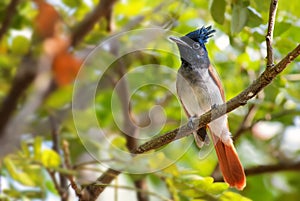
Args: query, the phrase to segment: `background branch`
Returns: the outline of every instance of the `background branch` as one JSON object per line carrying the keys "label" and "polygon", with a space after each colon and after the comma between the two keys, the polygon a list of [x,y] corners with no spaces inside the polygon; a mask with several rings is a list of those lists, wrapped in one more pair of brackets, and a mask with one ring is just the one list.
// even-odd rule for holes
{"label": "background branch", "polygon": [[0,29],[0,42],[2,38],[7,31],[14,15],[15,15],[17,8],[18,5],[20,0],[11,0],[10,3],[4,13],[5,13],[4,20],[2,21],[2,25]]}
{"label": "background branch", "polygon": [[267,67],[270,67],[274,65],[274,57],[272,45],[273,35],[274,26],[275,22],[276,11],[277,11],[278,0],[271,0],[269,12],[269,18],[268,29],[266,37],[267,55]]}
{"label": "background branch", "polygon": [[[246,176],[255,175],[266,173],[271,173],[283,171],[299,171],[300,169],[300,162],[295,162],[297,163],[283,163],[268,165],[262,165],[245,169],[245,172]],[[223,177],[221,176],[219,176],[214,178],[215,182],[221,182],[223,181]]]}
{"label": "background branch", "polygon": [[297,163],[282,163],[271,165],[263,165],[255,167],[245,169],[245,173],[247,176],[251,175],[255,175],[264,173],[268,173],[282,171],[299,171],[300,169],[300,162],[295,162]]}
{"label": "background branch", "polygon": [[[79,24],[75,26],[72,32],[71,41],[71,46],[75,46],[83,39],[85,35],[93,29],[94,25],[98,22],[101,17],[107,17],[111,15],[110,12],[112,12],[112,7],[116,1],[117,0],[100,0],[98,4],[91,13],[88,14]],[[109,25],[107,29],[109,29],[110,31],[111,27]]]}

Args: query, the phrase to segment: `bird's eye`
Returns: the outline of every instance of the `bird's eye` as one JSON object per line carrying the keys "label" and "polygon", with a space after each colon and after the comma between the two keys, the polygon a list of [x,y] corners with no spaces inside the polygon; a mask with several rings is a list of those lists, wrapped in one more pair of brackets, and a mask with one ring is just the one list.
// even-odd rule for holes
{"label": "bird's eye", "polygon": [[193,43],[193,48],[195,49],[199,49],[200,48],[200,44],[196,42],[197,43]]}

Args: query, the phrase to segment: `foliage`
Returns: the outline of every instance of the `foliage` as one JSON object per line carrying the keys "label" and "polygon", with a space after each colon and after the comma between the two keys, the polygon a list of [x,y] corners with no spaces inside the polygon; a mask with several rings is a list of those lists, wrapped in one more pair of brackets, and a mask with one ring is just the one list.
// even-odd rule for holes
{"label": "foliage", "polygon": [[[63,196],[55,183],[53,174],[68,177],[81,175],[89,167],[82,163],[91,160],[86,155],[88,151],[97,154],[105,165],[135,165],[134,160],[125,164],[127,158],[113,150],[117,149],[126,152],[131,149],[127,144],[128,137],[123,135],[125,118],[122,106],[124,99],[114,88],[125,72],[134,72],[127,84],[132,85],[148,80],[163,80],[168,86],[174,77],[162,69],[154,68],[155,64],[163,65],[176,71],[180,64],[179,58],[164,51],[137,51],[124,56],[120,61],[114,62],[101,78],[94,100],[94,110],[102,132],[90,127],[91,123],[89,117],[82,116],[81,128],[85,128],[86,139],[79,138],[71,115],[74,81],[84,58],[89,50],[109,38],[129,29],[140,29],[157,27],[176,32],[183,35],[201,26],[211,24],[217,31],[215,35],[207,44],[210,58],[222,79],[227,99],[232,98],[248,86],[266,67],[266,52],[265,39],[269,14],[270,1],[250,0],[211,0],[165,1],[167,2],[145,0],[135,1],[131,0],[114,2],[111,19],[106,16],[100,19],[78,44],[72,46],[72,34],[78,24],[99,4],[96,0],[86,1],[78,0],[48,1],[48,6],[37,6],[40,1],[20,1],[12,18],[9,28],[0,40],[0,99],[2,104],[14,83],[25,60],[30,57],[38,63],[45,56],[53,59],[53,63],[44,66],[38,71],[39,75],[20,96],[10,121],[15,120],[22,123],[11,126],[21,135],[16,138],[22,139],[19,150],[4,157],[1,164],[1,179],[6,185],[1,186],[0,200],[32,199],[47,200]],[[188,138],[170,144],[165,152],[146,163],[152,168],[161,163],[170,165],[157,172],[130,176],[125,185],[134,186],[134,180],[144,179],[149,186],[149,191],[176,201],[224,200],[296,200],[299,196],[300,177],[299,171],[267,173],[247,176],[247,186],[241,193],[231,189],[223,182],[214,182],[213,177],[220,179],[216,170],[217,159],[213,151],[199,151],[194,144],[187,148],[180,146]],[[297,59],[251,102],[229,114],[230,127],[233,135],[242,132],[235,142],[242,162],[246,169],[260,165],[291,164],[299,162],[299,118],[300,98],[299,94],[300,66],[299,59]],[[186,121],[179,102],[174,94],[164,87],[153,85],[145,85],[130,94],[130,116],[141,128],[138,144],[145,142],[155,135],[170,131]],[[279,2],[274,32],[273,47],[275,54],[275,64],[279,61],[300,42],[299,11],[300,1],[292,0],[288,3]],[[70,143],[70,159],[75,167],[65,167],[61,143],[64,139]],[[107,51],[103,57],[94,59],[92,63],[83,63],[91,69],[100,63],[115,57],[112,52]],[[93,176],[84,179],[83,183],[95,181],[105,168],[98,164],[92,167]],[[120,41],[119,48],[129,48],[137,45],[134,37],[125,37]],[[177,51],[171,42],[162,43],[153,41],[146,45],[150,48],[157,46]],[[0,1],[0,22],[3,24],[7,7],[11,1]],[[39,99],[34,99],[47,82],[38,82],[45,79],[50,86]],[[100,72],[92,70],[86,76],[91,80],[97,80]],[[82,99],[90,93],[88,84],[82,91]],[[33,100],[38,100],[37,107],[31,110],[24,110],[28,105],[37,103]],[[149,64],[151,68],[138,71],[138,67]],[[56,143],[54,132],[58,132],[59,139]],[[170,163],[170,156],[174,155],[174,163]],[[0,107],[9,107],[9,103]],[[58,150],[51,147],[58,146]]]}

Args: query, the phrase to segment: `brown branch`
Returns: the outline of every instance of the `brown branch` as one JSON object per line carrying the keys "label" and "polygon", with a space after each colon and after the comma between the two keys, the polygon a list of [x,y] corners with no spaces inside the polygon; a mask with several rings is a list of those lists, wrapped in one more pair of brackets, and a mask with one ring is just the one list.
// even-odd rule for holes
{"label": "brown branch", "polygon": [[300,162],[295,162],[297,163],[282,163],[271,165],[263,165],[255,167],[245,169],[245,173],[247,176],[251,175],[255,175],[259,174],[275,172],[282,171],[299,171],[300,169]]}
{"label": "brown branch", "polygon": [[272,44],[273,37],[273,33],[275,21],[276,12],[278,3],[278,0],[271,0],[269,12],[269,18],[268,29],[266,37],[267,55],[267,68],[270,67],[272,67],[274,64],[274,58]]}
{"label": "brown branch", "polygon": [[[273,114],[269,116],[270,115],[267,115],[263,118],[258,119],[251,124],[247,126],[243,127],[242,131],[240,132],[244,133],[243,132],[251,130],[256,124],[262,121],[266,121],[275,120],[278,118],[280,118],[286,115],[299,115],[300,113],[300,111],[293,109],[288,109],[290,110],[285,110],[278,113]],[[236,140],[241,136],[233,136],[233,139]]]}
{"label": "brown branch", "polygon": [[[300,55],[300,45],[299,45],[285,57],[275,66],[267,69],[247,88],[235,97],[230,100],[226,103],[218,106],[207,112],[200,117],[196,119],[193,124],[193,129],[186,125],[180,127],[161,136],[155,138],[139,146],[133,153],[137,154],[144,153],[151,150],[159,148],[171,142],[176,140],[187,136],[198,129],[206,125],[213,120],[245,104],[266,86],[271,83],[273,79],[287,67],[290,62]],[[108,169],[102,176],[97,179],[97,181],[85,187],[80,200],[82,201],[91,200],[95,200],[105,188],[105,186],[100,186],[96,183],[108,184],[115,179],[116,176],[120,174],[120,172],[112,169]]]}
{"label": "brown branch", "polygon": [[[69,143],[65,140],[64,140],[62,145],[64,156],[64,164],[67,169],[71,170],[72,168],[71,162],[70,160]],[[82,195],[81,189],[77,184],[75,180],[73,175],[69,174],[71,175],[67,175],[67,178],[70,182],[71,186],[75,192],[75,194],[79,197],[83,196]]]}
{"label": "brown branch", "polygon": [[[59,182],[60,180],[59,186],[56,180],[55,173],[55,172],[50,170],[48,171],[52,179],[59,194],[61,198],[61,201],[65,201],[68,200],[69,194],[68,190],[67,189],[67,181],[65,176],[61,173],[59,173]],[[60,150],[59,139],[59,134],[58,130],[59,130],[57,123],[54,117],[50,115],[49,120],[51,125],[51,129],[52,143],[53,143],[52,148],[57,153],[59,154],[61,149]],[[62,165],[61,167],[63,167]]]}
{"label": "brown branch", "polygon": [[0,29],[0,42],[3,36],[7,31],[8,29],[14,14],[16,13],[17,7],[18,4],[20,0],[11,0],[11,1],[4,13],[5,13],[4,19],[2,23],[2,25]]}
{"label": "brown branch", "polygon": [[122,131],[123,136],[126,138],[126,145],[129,151],[134,150],[137,146],[137,141],[138,129],[135,125],[133,121],[131,108],[130,97],[128,86],[128,83],[125,77],[124,78],[126,67],[123,59],[120,59],[117,63],[118,66],[120,79],[115,89],[119,97],[121,105],[123,118],[124,119]]}
{"label": "brown branch", "polygon": [[151,150],[156,149],[169,143],[173,141],[187,136],[198,129],[205,126],[213,120],[247,103],[251,99],[255,96],[264,88],[271,83],[273,79],[287,67],[295,58],[299,56],[300,52],[300,44],[276,65],[274,67],[268,68],[249,86],[243,91],[235,97],[225,103],[214,108],[197,118],[193,124],[193,129],[186,124],[167,133],[161,136],[155,138],[143,144],[136,149],[134,153],[138,154],[146,152]]}
{"label": "brown branch", "polygon": [[1,104],[0,109],[0,137],[1,141],[3,141],[2,137],[4,134],[4,129],[10,118],[15,110],[16,109],[19,98],[23,95],[25,91],[33,81],[36,74],[37,68],[37,61],[36,61],[30,56],[25,56],[22,61],[20,68],[19,68],[13,81],[12,86],[7,95]]}
{"label": "brown branch", "polygon": [[109,15],[109,12],[112,12],[112,7],[116,1],[117,0],[100,0],[98,4],[91,13],[89,13],[75,28],[74,26],[73,32],[71,38],[71,45],[74,46],[78,44],[88,32],[92,30],[94,26],[99,20],[100,18],[105,17]]}
{"label": "brown branch", "polygon": [[64,201],[62,200],[66,200],[68,199],[63,199],[62,195],[65,193],[61,188],[61,187],[58,182],[56,177],[55,176],[55,171],[51,170],[47,168],[48,169],[46,169],[51,178],[55,188],[60,196],[61,196],[62,199],[60,200]]}
{"label": "brown branch", "polygon": [[[130,97],[127,80],[124,78],[126,67],[123,59],[119,59],[118,63],[120,70],[120,75],[121,79],[115,89],[120,99],[123,115],[124,122],[123,125],[123,136],[125,136],[126,140],[126,145],[129,151],[136,149],[137,145],[138,128],[136,126],[133,121],[132,112],[131,108]],[[141,178],[141,179],[134,181],[134,184],[137,189],[146,190],[147,186],[146,182],[144,178]],[[143,191],[137,191],[137,197],[138,201],[149,201],[149,199],[148,194]]]}
{"label": "brown branch", "polygon": [[258,108],[258,106],[254,104],[252,104],[249,109],[242,122],[240,125],[240,126],[237,130],[233,136],[233,140],[234,142],[241,136],[244,131],[248,130],[248,129],[251,125],[255,114]]}
{"label": "brown branch", "polygon": [[[80,201],[92,201],[96,200],[106,187],[105,184],[110,184],[121,172],[111,169],[109,169],[101,175],[95,182],[84,187],[79,198]],[[99,185],[100,182],[103,185]]]}
{"label": "brown branch", "polygon": [[[300,169],[300,162],[295,162],[297,163],[283,163],[268,165],[262,165],[245,169],[245,174],[248,176],[262,174],[267,173],[271,173],[283,171],[299,171]],[[219,176],[215,178],[214,179],[215,182],[219,182],[223,181],[223,177],[221,176]]]}

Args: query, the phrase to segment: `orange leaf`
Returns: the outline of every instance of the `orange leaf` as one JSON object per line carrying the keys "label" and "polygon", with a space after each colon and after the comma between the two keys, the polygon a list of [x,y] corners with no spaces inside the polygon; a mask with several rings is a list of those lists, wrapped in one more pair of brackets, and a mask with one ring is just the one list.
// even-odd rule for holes
{"label": "orange leaf", "polygon": [[64,52],[59,54],[54,58],[52,67],[56,83],[60,86],[64,86],[71,83],[76,77],[82,63],[82,61],[71,54],[67,52]]}
{"label": "orange leaf", "polygon": [[55,32],[55,28],[56,24],[59,20],[59,15],[57,11],[53,8],[53,6],[41,0],[37,0],[35,1],[39,9],[39,11],[37,16],[35,20],[35,28],[40,37],[45,38],[54,36]]}

